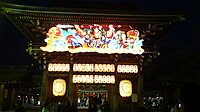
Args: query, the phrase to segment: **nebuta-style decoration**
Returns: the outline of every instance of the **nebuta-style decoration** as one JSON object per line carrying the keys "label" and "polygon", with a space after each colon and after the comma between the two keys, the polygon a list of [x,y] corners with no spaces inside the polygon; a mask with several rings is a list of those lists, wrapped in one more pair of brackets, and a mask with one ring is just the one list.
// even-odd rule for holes
{"label": "nebuta-style decoration", "polygon": [[120,80],[119,88],[120,96],[125,97],[130,97],[132,94],[132,85],[131,81],[127,80],[122,80],[121,82]]}
{"label": "nebuta-style decoration", "polygon": [[66,92],[66,81],[63,79],[55,79],[53,82],[53,95],[56,96],[64,96]]}
{"label": "nebuta-style decoration", "polygon": [[143,39],[139,39],[139,31],[134,29],[133,30],[131,26],[113,25],[101,25],[97,24],[87,25],[74,25],[76,24],[62,25],[59,24],[54,27],[50,28],[47,34],[47,38],[44,41],[48,44],[44,47],[40,47],[43,51],[54,52],[52,51],[57,51],[61,52],[64,51],[68,51],[72,53],[87,52],[110,53],[128,53],[137,54],[141,54],[145,51],[141,47],[143,44]]}

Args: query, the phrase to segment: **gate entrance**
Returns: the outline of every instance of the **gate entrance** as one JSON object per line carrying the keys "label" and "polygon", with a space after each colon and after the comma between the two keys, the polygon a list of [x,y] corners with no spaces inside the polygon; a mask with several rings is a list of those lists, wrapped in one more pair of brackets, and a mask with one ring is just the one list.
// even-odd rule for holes
{"label": "gate entrance", "polygon": [[103,103],[106,99],[107,102],[108,98],[108,90],[107,85],[78,85],[77,106],[78,109],[88,109],[89,107],[89,102],[91,101],[88,101],[92,98],[93,98],[95,103],[96,102],[103,104]]}

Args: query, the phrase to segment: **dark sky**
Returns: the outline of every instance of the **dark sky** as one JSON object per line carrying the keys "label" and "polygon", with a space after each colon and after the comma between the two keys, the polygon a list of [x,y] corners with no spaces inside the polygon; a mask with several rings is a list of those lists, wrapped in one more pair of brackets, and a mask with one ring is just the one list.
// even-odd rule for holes
{"label": "dark sky", "polygon": [[[195,78],[200,72],[198,69],[200,66],[200,49],[199,45],[200,31],[200,1],[198,0],[139,0],[98,0],[100,1],[94,0],[82,0],[82,2],[90,2],[95,3],[93,2],[106,3],[124,3],[137,4],[137,10],[147,12],[145,11],[166,12],[170,12],[183,11],[186,16],[186,21],[179,23],[173,27],[166,33],[160,37],[156,44],[158,45],[161,51],[160,58],[156,59],[154,64],[159,65],[159,67],[155,66],[155,70],[161,69],[166,71],[170,74],[183,74],[189,73],[196,74]],[[32,63],[32,58],[26,53],[27,41],[25,37],[22,34],[4,15],[0,15],[0,65],[27,65]],[[53,0],[2,0],[0,1],[11,3],[21,4],[25,5],[46,6],[52,5]],[[81,0],[66,0],[67,1],[75,1],[79,2]],[[60,2],[64,1],[64,0],[59,0]],[[189,68],[191,70],[185,70]],[[160,72],[155,72],[158,73]]]}

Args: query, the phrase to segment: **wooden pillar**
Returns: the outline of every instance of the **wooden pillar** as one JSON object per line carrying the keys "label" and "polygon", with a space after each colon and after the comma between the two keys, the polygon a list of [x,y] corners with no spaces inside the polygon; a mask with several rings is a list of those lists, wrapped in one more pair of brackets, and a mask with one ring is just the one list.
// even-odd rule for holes
{"label": "wooden pillar", "polygon": [[68,78],[68,82],[67,95],[68,100],[72,103],[73,101],[74,96],[73,89],[73,84],[72,80],[73,76],[73,64],[70,64],[70,70]]}
{"label": "wooden pillar", "polygon": [[14,102],[16,99],[15,100],[16,92],[15,88],[12,88],[11,99],[10,105],[11,105],[10,109],[12,109],[16,106],[14,104],[16,103]]}
{"label": "wooden pillar", "polygon": [[71,86],[73,87],[73,92],[72,103],[71,101],[73,108],[74,106],[77,110],[77,105],[78,93],[77,95],[78,91],[78,86],[79,85],[75,84]]}
{"label": "wooden pillar", "polygon": [[[117,112],[119,100],[118,102],[119,99],[118,98],[118,82],[119,82],[117,70],[117,64],[115,64],[115,84],[113,86],[113,93],[112,91],[113,97],[113,112]],[[115,61],[117,61],[116,59]]]}
{"label": "wooden pillar", "polygon": [[4,95],[3,92],[4,94],[4,84],[1,84],[0,87],[0,112],[2,109],[2,107]]}
{"label": "wooden pillar", "polygon": [[139,107],[144,106],[143,97],[143,90],[144,92],[143,88],[144,90],[143,85],[144,82],[143,81],[143,76],[144,75],[140,74],[138,80],[138,105]]}
{"label": "wooden pillar", "polygon": [[48,71],[46,69],[44,70],[42,76],[43,74],[42,78],[41,91],[41,99],[40,97],[41,105],[43,105],[45,103],[47,98],[46,99],[47,94],[46,90],[47,92],[47,79]]}
{"label": "wooden pillar", "polygon": [[116,82],[113,87],[113,112],[117,112],[118,106],[118,99],[117,86],[117,82]]}

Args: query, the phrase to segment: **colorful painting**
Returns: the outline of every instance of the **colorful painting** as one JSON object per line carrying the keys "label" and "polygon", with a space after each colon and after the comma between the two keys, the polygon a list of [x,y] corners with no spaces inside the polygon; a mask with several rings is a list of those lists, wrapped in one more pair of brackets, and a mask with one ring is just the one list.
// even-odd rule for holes
{"label": "colorful painting", "polygon": [[54,51],[61,52],[68,51],[72,53],[87,52],[110,53],[108,54],[117,53],[126,53],[137,54],[141,54],[145,51],[141,47],[143,44],[143,39],[139,39],[139,31],[134,29],[133,30],[131,26],[113,25],[101,25],[97,24],[87,25],[79,25],[73,24],[63,25],[59,24],[54,27],[51,27],[47,33],[47,37],[44,41],[48,44],[44,47],[39,47],[44,51],[52,52]]}

